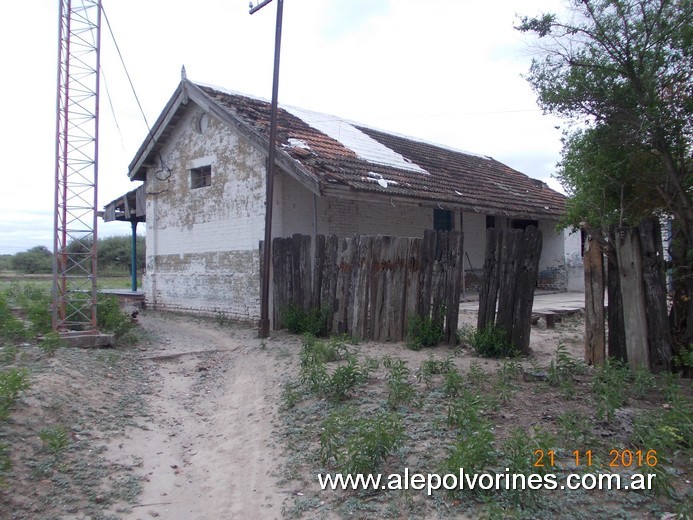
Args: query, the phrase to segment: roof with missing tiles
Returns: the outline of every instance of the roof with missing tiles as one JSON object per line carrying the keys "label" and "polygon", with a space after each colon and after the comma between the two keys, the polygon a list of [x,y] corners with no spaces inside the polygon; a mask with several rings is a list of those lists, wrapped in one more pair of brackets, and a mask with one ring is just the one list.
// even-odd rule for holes
{"label": "roof with missing tiles", "polygon": [[[380,195],[421,204],[523,218],[542,219],[556,219],[563,213],[566,198],[543,182],[532,178],[491,158],[369,128],[337,117],[281,105],[278,114],[277,143],[282,168],[288,166],[316,190],[323,194],[339,196],[365,194]],[[194,84],[184,80],[179,88],[203,101],[201,94],[218,115],[226,116],[237,127],[266,148],[269,134],[270,102],[204,84]],[[175,124],[174,109],[183,108],[174,104],[175,95],[166,107],[171,112],[166,119],[163,113],[157,124],[162,127]],[[132,166],[143,166],[136,159],[131,166],[131,178],[143,178]],[[144,155],[147,150],[145,142],[137,155]],[[161,137],[166,138],[165,128],[158,128]],[[150,143],[150,153],[156,146]]]}

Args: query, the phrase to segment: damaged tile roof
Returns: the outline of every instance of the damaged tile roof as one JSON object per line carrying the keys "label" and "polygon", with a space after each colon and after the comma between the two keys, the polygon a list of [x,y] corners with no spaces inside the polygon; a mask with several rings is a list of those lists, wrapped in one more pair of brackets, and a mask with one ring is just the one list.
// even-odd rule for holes
{"label": "damaged tile roof", "polygon": [[[414,199],[422,204],[499,215],[537,219],[557,219],[564,211],[566,197],[539,180],[534,179],[489,157],[468,153],[373,129],[332,116],[289,107],[281,106],[278,112],[277,146],[314,177],[321,192],[329,195],[351,190],[399,198]],[[194,84],[215,104],[252,129],[254,133],[267,141],[269,133],[270,105],[267,101],[200,84]]]}

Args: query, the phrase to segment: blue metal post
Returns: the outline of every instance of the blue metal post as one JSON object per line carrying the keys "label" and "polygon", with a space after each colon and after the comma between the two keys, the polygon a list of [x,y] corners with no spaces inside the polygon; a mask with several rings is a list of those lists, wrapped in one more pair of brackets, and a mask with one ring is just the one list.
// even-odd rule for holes
{"label": "blue metal post", "polygon": [[131,252],[131,288],[132,292],[137,291],[137,236],[136,232],[138,223],[137,220],[131,220],[132,235]]}

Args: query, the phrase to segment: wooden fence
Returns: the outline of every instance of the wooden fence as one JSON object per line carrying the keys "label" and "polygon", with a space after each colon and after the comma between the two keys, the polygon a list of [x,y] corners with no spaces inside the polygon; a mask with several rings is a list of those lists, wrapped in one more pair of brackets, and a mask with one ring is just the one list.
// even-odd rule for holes
{"label": "wooden fence", "polygon": [[[602,363],[607,355],[627,362],[633,370],[642,367],[653,371],[670,370],[672,362],[672,338],[668,320],[666,287],[663,249],[660,224],[656,217],[641,220],[637,227],[621,228],[612,227],[601,239],[599,229],[588,237],[585,259],[585,290],[586,300],[589,304],[586,312],[585,361],[594,364]],[[608,343],[606,343],[604,301],[605,272],[608,295],[608,305],[606,315],[608,326]]]}
{"label": "wooden fence", "polygon": [[484,268],[484,277],[480,293],[479,309],[477,323],[478,330],[483,330],[492,324],[506,331],[507,339],[524,353],[528,353],[531,327],[531,315],[534,295],[538,274],[538,266],[542,248],[542,234],[535,226],[528,226],[525,230],[517,229],[504,230],[488,229]]}
{"label": "wooden fence", "polygon": [[303,235],[273,239],[273,284],[274,306],[273,321],[275,329],[282,328],[281,313],[292,304],[306,310],[323,308],[327,315],[329,332],[346,333],[356,338],[383,341],[400,341],[405,338],[409,319],[412,315],[442,320],[444,328],[444,340],[452,345],[456,340],[462,275],[463,235],[458,231],[446,232],[427,230],[422,238],[359,235],[340,240],[335,236],[317,235],[314,256],[311,258],[311,237]]}

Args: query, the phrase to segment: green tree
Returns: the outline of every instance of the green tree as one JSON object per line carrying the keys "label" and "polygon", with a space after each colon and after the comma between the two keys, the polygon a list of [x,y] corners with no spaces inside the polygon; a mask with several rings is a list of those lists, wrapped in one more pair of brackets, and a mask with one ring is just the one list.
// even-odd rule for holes
{"label": "green tree", "polygon": [[52,272],[52,253],[44,246],[36,246],[26,251],[15,254],[12,259],[12,265],[13,269],[19,271],[30,274],[41,273],[48,273]]}
{"label": "green tree", "polygon": [[557,176],[571,196],[565,223],[577,226],[582,220],[595,227],[611,224],[634,224],[640,216],[660,212],[673,217],[674,235],[670,252],[674,263],[674,304],[672,310],[673,331],[680,349],[693,341],[693,268],[693,205],[691,201],[693,182],[691,151],[693,94],[693,9],[692,0],[569,0],[570,9],[563,21],[555,13],[523,18],[517,29],[539,37],[540,56],[534,59],[527,77],[544,111],[568,119],[569,127],[565,134],[563,154]]}
{"label": "green tree", "polygon": [[[132,236],[124,235],[122,236],[114,236],[99,239],[97,243],[97,252],[99,271],[101,273],[129,273],[132,260],[131,256],[132,246]],[[136,245],[137,253],[137,259],[136,263],[138,271],[142,271],[145,266],[145,238],[142,236],[138,236]]]}

